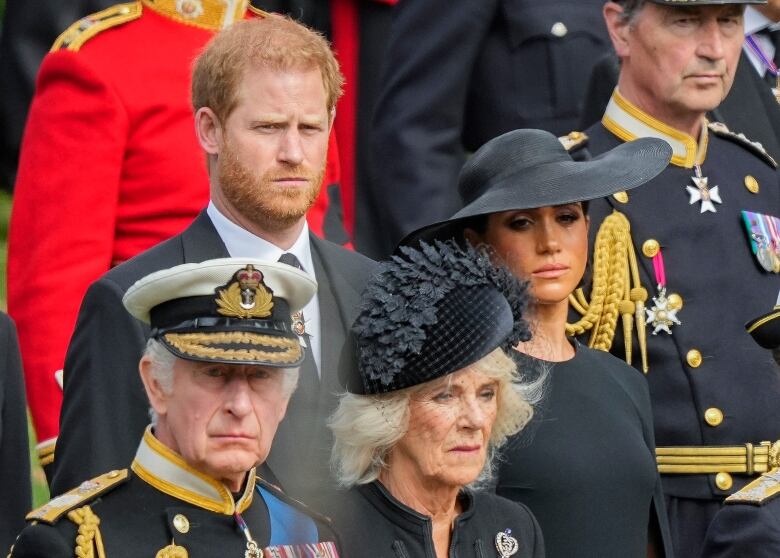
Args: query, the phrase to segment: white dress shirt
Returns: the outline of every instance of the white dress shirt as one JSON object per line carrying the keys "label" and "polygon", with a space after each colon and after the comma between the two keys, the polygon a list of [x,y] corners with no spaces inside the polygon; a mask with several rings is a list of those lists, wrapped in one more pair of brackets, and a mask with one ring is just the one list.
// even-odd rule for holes
{"label": "white dress shirt", "polygon": [[[767,29],[773,30],[780,29],[780,23],[773,22],[764,15],[751,6],[747,6],[744,13],[744,30],[746,36],[753,35],[756,42],[764,54],[769,60],[773,60],[775,53],[775,46],[769,37],[762,34],[754,35],[760,31]],[[752,48],[745,43],[743,49],[751,63],[760,76],[764,76],[767,70],[766,66]]]}
{"label": "white dress shirt", "polygon": [[[308,224],[304,224],[301,234],[289,250],[284,250],[265,240],[251,233],[228,219],[210,202],[207,208],[207,213],[224,243],[231,257],[248,257],[273,262],[277,262],[283,253],[290,253],[296,256],[306,272],[316,280],[309,238]],[[318,372],[321,377],[321,332],[320,309],[317,295],[303,309],[306,330]]]}

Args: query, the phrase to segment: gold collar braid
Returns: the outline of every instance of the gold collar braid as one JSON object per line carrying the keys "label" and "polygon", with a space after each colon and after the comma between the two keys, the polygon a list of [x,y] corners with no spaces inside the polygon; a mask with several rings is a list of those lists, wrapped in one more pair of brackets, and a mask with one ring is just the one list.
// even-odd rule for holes
{"label": "gold collar braid", "polygon": [[250,0],[141,0],[145,7],[180,23],[214,31],[226,28],[236,21],[244,19]]}

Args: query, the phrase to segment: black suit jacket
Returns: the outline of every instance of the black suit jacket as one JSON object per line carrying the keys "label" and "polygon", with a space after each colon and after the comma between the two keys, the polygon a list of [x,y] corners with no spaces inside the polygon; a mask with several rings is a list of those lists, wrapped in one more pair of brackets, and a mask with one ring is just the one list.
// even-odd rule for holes
{"label": "black suit jacket", "polygon": [[[745,134],[752,141],[759,141],[775,159],[780,159],[780,105],[772,94],[770,88],[756,71],[743,51],[738,65],[732,87],[728,95],[718,107],[709,113],[708,119],[725,123],[731,130]],[[585,129],[600,121],[618,80],[620,69],[619,61],[614,53],[609,53],[600,59],[594,67],[589,80],[585,103],[579,129]]]}
{"label": "black suit jacket", "polygon": [[[122,296],[133,283],[152,272],[180,264],[230,256],[206,212],[202,212],[184,232],[111,270],[89,287],[82,304],[74,333],[67,352],[64,371],[64,394],[51,488],[53,496],[64,492],[82,481],[112,469],[121,468],[131,461],[149,417],[149,405],[138,373],[138,364],[149,335],[149,327],[128,315],[122,304]],[[295,496],[308,496],[309,488],[321,482],[323,460],[326,468],[330,448],[324,423],[326,416],[335,405],[338,354],[344,342],[346,329],[351,323],[364,285],[374,268],[374,261],[311,235],[311,242],[321,313],[323,379],[315,410],[299,406],[297,394],[293,396],[285,419],[276,437],[269,461],[279,472],[278,479]]]}
{"label": "black suit jacket", "polygon": [[14,324],[6,314],[0,312],[0,493],[2,500],[0,507],[0,554],[6,553],[19,531],[24,527],[24,518],[31,506],[30,468],[25,393],[21,362]]}

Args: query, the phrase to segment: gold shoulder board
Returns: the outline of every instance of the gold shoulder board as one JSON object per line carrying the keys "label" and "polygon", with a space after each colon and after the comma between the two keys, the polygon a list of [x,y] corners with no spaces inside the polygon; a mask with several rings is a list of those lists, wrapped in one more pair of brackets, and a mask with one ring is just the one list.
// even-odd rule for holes
{"label": "gold shoulder board", "polygon": [[82,505],[122,484],[128,479],[128,469],[122,469],[109,472],[83,483],[77,487],[51,500],[41,507],[27,514],[26,519],[30,521],[34,520],[50,524],[56,523],[63,515],[77,507]]}
{"label": "gold shoulder board", "polygon": [[561,143],[568,152],[576,151],[586,145],[589,138],[584,132],[577,131],[573,131],[566,135],[558,138]]}
{"label": "gold shoulder board", "polygon": [[247,7],[248,11],[256,17],[264,18],[269,16],[269,13],[261,9],[256,7],[250,3]]}
{"label": "gold shoulder board", "polygon": [[68,27],[55,41],[50,50],[52,52],[62,49],[77,51],[90,39],[105,30],[139,18],[142,12],[141,0],[132,2],[118,4],[80,19]]}
{"label": "gold shoulder board", "polygon": [[753,481],[737,492],[724,499],[726,504],[742,504],[763,505],[779,495],[780,495],[780,468],[774,468]]}
{"label": "gold shoulder board", "polygon": [[718,136],[727,139],[744,147],[756,155],[763,160],[773,168],[777,168],[778,164],[774,158],[765,150],[761,143],[752,141],[746,137],[743,133],[736,133],[731,131],[725,124],[718,122],[713,122],[708,124],[709,130]]}

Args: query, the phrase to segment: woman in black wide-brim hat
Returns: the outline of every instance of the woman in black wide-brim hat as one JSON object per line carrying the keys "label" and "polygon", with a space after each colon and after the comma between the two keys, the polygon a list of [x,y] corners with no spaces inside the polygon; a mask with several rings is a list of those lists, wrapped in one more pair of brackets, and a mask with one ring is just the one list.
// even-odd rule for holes
{"label": "woman in black wide-brim hat", "polygon": [[513,356],[521,370],[545,364],[550,368],[547,398],[528,429],[533,435],[510,445],[499,464],[497,494],[527,504],[539,520],[544,536],[548,558],[627,558],[670,555],[663,498],[655,463],[653,430],[649,393],[643,374],[605,352],[590,349],[566,335],[569,296],[578,286],[586,269],[588,248],[587,201],[630,189],[651,180],[666,167],[672,152],[665,142],[649,138],[624,144],[594,161],[574,162],[554,135],[536,130],[516,130],[489,141],[466,163],[459,177],[459,191],[465,206],[450,219],[413,232],[401,244],[413,245],[422,240],[455,238],[476,245],[484,244],[519,277],[529,281],[533,301],[529,314],[533,338],[516,346]]}

